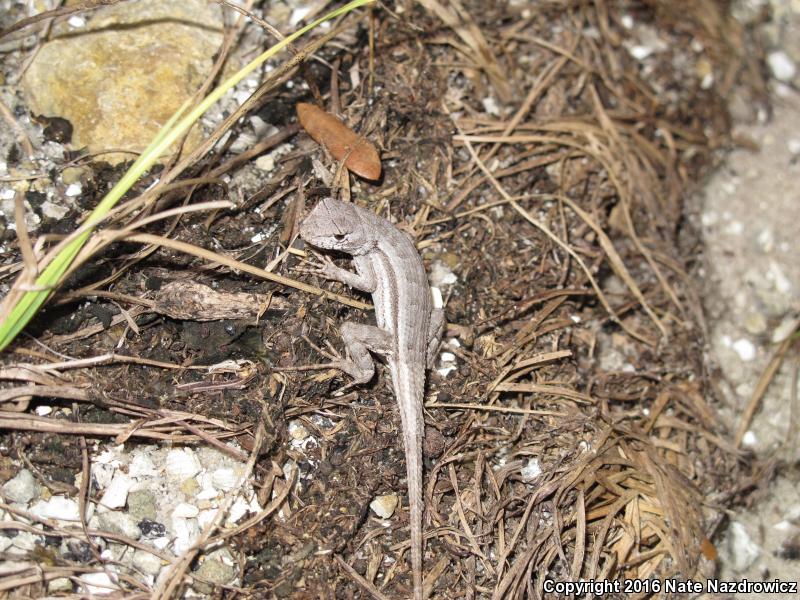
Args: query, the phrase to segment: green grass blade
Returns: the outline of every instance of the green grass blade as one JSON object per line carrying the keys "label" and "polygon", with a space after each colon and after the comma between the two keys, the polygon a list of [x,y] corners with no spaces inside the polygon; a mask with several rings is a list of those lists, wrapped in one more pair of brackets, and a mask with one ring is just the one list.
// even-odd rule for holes
{"label": "green grass blade", "polygon": [[354,0],[312,22],[275,44],[217,87],[186,115],[182,116],[188,107],[185,103],[159,131],[146,149],[117,183],[98,204],[87,218],[88,229],[66,246],[38,276],[35,282],[36,291],[27,291],[21,295],[7,317],[0,325],[0,350],[5,349],[35,315],[56,287],[62,283],[61,279],[92,233],[92,228],[100,222],[147,169],[151,167],[158,159],[202,114],[228,91],[260,65],[300,37],[321,24],[375,0]]}

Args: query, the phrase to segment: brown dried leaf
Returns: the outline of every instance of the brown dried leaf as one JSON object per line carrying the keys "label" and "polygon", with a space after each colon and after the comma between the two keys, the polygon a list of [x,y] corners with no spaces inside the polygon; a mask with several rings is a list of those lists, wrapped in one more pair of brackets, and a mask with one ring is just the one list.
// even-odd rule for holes
{"label": "brown dried leaf", "polygon": [[336,117],[314,105],[306,103],[297,103],[296,108],[300,124],[316,142],[324,146],[336,160],[345,159],[344,165],[352,172],[366,179],[377,180],[381,174],[381,165],[378,153],[374,146],[364,138],[358,135],[345,125]]}

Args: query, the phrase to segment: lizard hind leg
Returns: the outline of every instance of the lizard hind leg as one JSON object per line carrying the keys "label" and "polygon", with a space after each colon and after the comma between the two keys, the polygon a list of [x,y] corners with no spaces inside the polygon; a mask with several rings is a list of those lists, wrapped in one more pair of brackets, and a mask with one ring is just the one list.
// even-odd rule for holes
{"label": "lizard hind leg", "polygon": [[353,381],[338,390],[338,394],[356,386],[365,384],[373,377],[375,369],[374,361],[369,352],[373,352],[386,356],[392,354],[393,342],[391,335],[386,331],[375,326],[346,321],[341,324],[340,328],[342,339],[345,344],[348,358],[335,362],[334,366],[352,377]]}
{"label": "lizard hind leg", "polygon": [[426,365],[429,370],[435,366],[441,345],[441,341],[445,325],[445,318],[443,309],[439,308],[433,308],[431,314],[427,336],[427,340]]}

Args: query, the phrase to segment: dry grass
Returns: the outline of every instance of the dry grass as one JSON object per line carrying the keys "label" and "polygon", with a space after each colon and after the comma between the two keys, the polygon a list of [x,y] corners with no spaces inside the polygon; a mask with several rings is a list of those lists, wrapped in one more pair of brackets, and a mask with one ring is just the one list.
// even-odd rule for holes
{"label": "dry grass", "polygon": [[[743,457],[715,414],[715,400],[702,366],[701,315],[687,273],[692,258],[678,250],[683,195],[713,162],[713,152],[727,141],[720,90],[705,90],[682,59],[691,39],[703,39],[722,86],[753,82],[745,52],[726,53],[724,48],[745,35],[708,0],[693,3],[679,30],[659,28],[672,47],[646,71],[629,56],[616,7],[604,2],[544,2],[509,15],[473,2],[405,2],[403,12],[377,11],[369,29],[377,38],[331,51],[327,62],[348,61],[361,84],[353,89],[333,78],[347,124],[382,147],[386,178],[374,188],[350,181],[343,192],[400,221],[415,235],[424,257],[447,263],[459,276],[447,299],[448,337],[457,339],[458,370],[447,377],[433,375],[426,407],[429,448],[426,481],[426,591],[436,598],[540,598],[545,580],[700,577],[725,504],[737,498]],[[328,398],[334,374],[288,375],[271,370],[315,361],[313,348],[335,339],[344,305],[363,309],[363,301],[276,273],[303,253],[272,242],[258,258],[238,248],[212,254],[181,232],[189,212],[165,213],[168,223],[148,221],[155,233],[135,233],[133,225],[192,197],[185,190],[220,188],[218,179],[278,142],[274,139],[245,156],[203,163],[211,144],[172,166],[160,200],[145,192],[126,216],[102,235],[103,250],[123,241],[146,249],[127,256],[110,276],[55,296],[64,303],[87,298],[120,306],[108,325],[91,322],[70,333],[44,333],[35,341],[20,341],[5,359],[0,429],[112,438],[118,443],[139,437],[183,444],[204,443],[236,453],[275,496],[258,519],[232,532],[204,531],[203,543],[235,534],[247,594],[266,595],[288,581],[297,597],[401,597],[407,592],[406,537],[402,516],[388,529],[367,518],[370,496],[385,488],[402,489],[393,400],[384,384],[343,398]],[[148,357],[148,342],[159,333],[181,339],[168,320],[241,319],[261,330],[267,357],[203,368],[188,350],[168,362]],[[294,189],[313,189],[315,178],[343,181],[321,151],[308,145],[289,158],[268,183],[270,187],[224,213],[214,212],[203,225],[237,229],[255,204],[291,233],[304,196],[279,209]],[[260,452],[279,465],[287,456],[281,444],[262,443],[264,423],[272,441],[284,442],[289,419],[299,419],[322,440],[313,461],[339,457],[334,478],[319,472],[304,486],[256,462]],[[102,396],[124,367],[146,378],[166,369],[176,376],[165,407],[144,407],[129,389],[125,401]],[[101,426],[28,413],[34,397],[95,404],[129,421]],[[146,593],[167,599],[185,584],[199,546],[171,561],[170,576],[154,590],[121,581],[129,598]],[[35,572],[23,567],[4,589],[36,590],[43,580],[81,572],[82,566],[50,566]],[[631,8],[637,19],[658,28],[672,14],[666,1]],[[215,132],[215,142],[248,110],[271,100],[275,85],[261,91]],[[276,572],[247,561],[266,548],[301,559],[277,562]],[[142,293],[142,278],[166,271],[155,257],[173,266],[166,287]],[[79,340],[96,340],[96,353],[55,361],[58,354],[79,353]],[[510,104],[511,112],[490,114],[481,103],[488,96]],[[100,351],[110,330],[126,352]],[[173,264],[176,255],[163,249],[191,253],[202,261]],[[266,279],[245,291],[239,272]],[[21,239],[16,269],[21,269],[30,244]],[[87,535],[50,524],[58,536]],[[168,316],[144,328],[142,315]],[[332,429],[321,429],[311,416],[332,420]],[[234,438],[249,452],[233,451],[225,442]],[[232,284],[219,291],[205,285],[213,280]],[[234,416],[229,407],[259,407]],[[312,169],[301,159],[312,152],[316,161]],[[290,125],[279,141],[296,134]],[[192,382],[190,371],[208,378]],[[350,404],[359,395],[370,403]]]}

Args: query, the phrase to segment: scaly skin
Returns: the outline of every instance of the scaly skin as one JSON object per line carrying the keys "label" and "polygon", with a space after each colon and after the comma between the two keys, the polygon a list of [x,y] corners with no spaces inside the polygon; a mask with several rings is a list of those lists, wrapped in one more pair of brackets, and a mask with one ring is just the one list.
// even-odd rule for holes
{"label": "scaly skin", "polygon": [[423,510],[422,443],[424,434],[423,403],[426,365],[431,364],[432,355],[437,349],[443,323],[441,310],[433,308],[431,294],[423,264],[411,238],[386,220],[369,211],[351,204],[326,198],[318,203],[301,225],[300,236],[309,243],[320,248],[345,252],[353,257],[356,274],[326,262],[319,269],[320,274],[371,294],[375,308],[377,327],[343,322],[341,330],[351,360],[341,361],[336,365],[355,378],[351,385],[368,382],[375,371],[369,351],[384,355],[390,370],[394,393],[400,409],[407,473],[410,512],[411,556],[415,600],[423,599],[423,543],[422,524]]}

